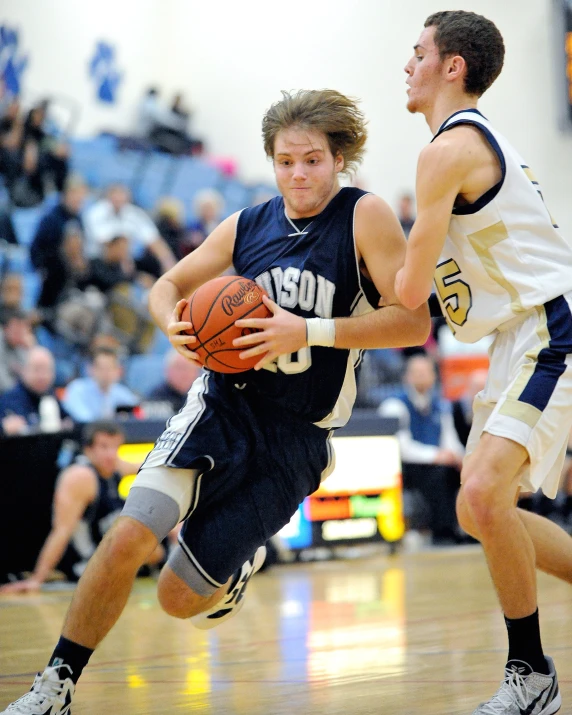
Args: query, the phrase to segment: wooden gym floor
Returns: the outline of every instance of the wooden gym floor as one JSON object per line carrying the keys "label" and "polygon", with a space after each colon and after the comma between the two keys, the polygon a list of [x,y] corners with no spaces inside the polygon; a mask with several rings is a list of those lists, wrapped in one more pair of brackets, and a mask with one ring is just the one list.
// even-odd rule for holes
{"label": "wooden gym floor", "polygon": [[[81,680],[72,709],[74,715],[133,715],[195,712],[207,715],[334,715],[469,715],[480,701],[488,698],[498,688],[506,655],[506,631],[479,546],[352,560],[278,566],[252,580],[242,612],[218,629],[205,632],[164,615],[158,608],[153,580],[140,580],[120,621],[96,653]],[[35,670],[41,670],[57,638],[70,596],[69,592],[53,591],[37,595],[0,597],[0,707],[28,690]],[[561,713],[572,713],[572,593],[569,586],[543,574],[539,576],[540,613],[546,652],[554,657],[559,675],[564,704]]]}

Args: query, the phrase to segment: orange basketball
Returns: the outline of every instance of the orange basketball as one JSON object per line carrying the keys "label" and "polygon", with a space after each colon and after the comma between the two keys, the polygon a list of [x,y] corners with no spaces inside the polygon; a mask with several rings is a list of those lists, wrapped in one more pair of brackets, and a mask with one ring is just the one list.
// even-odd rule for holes
{"label": "orange basketball", "polygon": [[225,373],[237,373],[252,369],[263,355],[259,355],[244,361],[238,356],[249,347],[233,347],[233,339],[256,331],[252,329],[238,328],[233,324],[240,318],[270,318],[271,313],[262,301],[262,296],[267,292],[252,280],[238,276],[222,276],[207,282],[193,293],[183,311],[181,320],[191,322],[193,326],[191,333],[197,337],[199,344],[189,345],[190,349],[197,353],[202,364],[209,369]]}

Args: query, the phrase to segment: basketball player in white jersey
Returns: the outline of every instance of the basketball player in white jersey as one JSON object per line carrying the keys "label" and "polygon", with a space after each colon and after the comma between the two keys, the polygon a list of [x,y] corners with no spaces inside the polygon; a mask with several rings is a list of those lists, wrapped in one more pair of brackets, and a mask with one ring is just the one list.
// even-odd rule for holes
{"label": "basketball player in white jersey", "polygon": [[428,299],[434,281],[443,312],[458,340],[471,343],[489,334],[494,335],[488,379],[484,390],[476,396],[473,427],[468,442],[457,509],[461,526],[481,542],[506,620],[510,649],[503,682],[492,699],[476,708],[474,715],[550,715],[560,710],[561,700],[553,661],[543,654],[538,619],[535,567],[572,582],[572,539],[552,522],[515,508],[520,489],[555,496],[572,420],[572,245],[560,234],[546,206],[530,168],[506,140],[477,109],[478,99],[500,74],[504,56],[503,38],[493,23],[481,16],[460,10],[431,14],[406,66],[409,111],[423,113],[435,138],[420,154],[417,178],[418,217],[410,233],[404,267],[396,275],[395,292],[404,306],[413,309]]}

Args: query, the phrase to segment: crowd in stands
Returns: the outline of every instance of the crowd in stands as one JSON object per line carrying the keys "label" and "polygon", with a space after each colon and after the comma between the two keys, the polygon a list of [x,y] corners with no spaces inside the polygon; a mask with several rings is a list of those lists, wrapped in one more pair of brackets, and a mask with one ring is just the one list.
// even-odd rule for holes
{"label": "crowd in stands", "polygon": [[160,99],[160,89],[151,86],[146,92],[140,104],[138,111],[137,134],[140,139],[148,141],[158,149],[176,155],[184,155],[189,154],[200,155],[204,150],[203,142],[190,134],[190,127],[191,111],[185,104],[182,94],[176,94],[170,106],[163,106]]}
{"label": "crowd in stands", "polygon": [[[158,90],[149,90],[139,108],[139,138],[146,143],[127,150],[106,136],[89,141],[67,141],[49,121],[49,101],[43,100],[23,111],[19,98],[7,96],[0,81],[0,438],[127,416],[164,420],[181,409],[198,370],[169,347],[168,340],[157,331],[146,308],[146,296],[154,281],[180,259],[197,248],[225,216],[243,206],[269,199],[274,194],[267,186],[247,187],[205,159],[203,143],[189,135],[190,112],[178,96],[170,107],[161,107]],[[459,484],[459,472],[472,417],[472,397],[482,388],[487,372],[480,361],[468,372],[457,395],[449,400],[445,362],[456,348],[442,319],[435,319],[433,334],[425,346],[403,350],[372,350],[366,354],[358,388],[358,405],[398,419],[406,516],[409,529],[428,534],[433,543],[461,543],[467,540],[457,524],[454,503]],[[561,495],[554,505],[535,495],[526,502],[527,508],[549,511],[572,529],[572,458],[564,469]],[[413,196],[403,193],[395,208],[407,236],[415,219]]]}

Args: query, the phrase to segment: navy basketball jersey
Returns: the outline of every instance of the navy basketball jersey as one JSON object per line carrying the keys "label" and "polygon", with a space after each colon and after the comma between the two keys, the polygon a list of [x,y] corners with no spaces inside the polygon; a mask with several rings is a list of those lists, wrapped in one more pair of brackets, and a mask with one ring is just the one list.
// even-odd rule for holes
{"label": "navy basketball jersey", "polygon": [[77,564],[86,562],[94,552],[105,534],[120,514],[123,503],[117,491],[121,477],[117,472],[107,479],[103,477],[85,455],[81,454],[76,457],[73,463],[88,467],[92,469],[97,479],[98,487],[96,496],[93,502],[88,505],[70,540],[67,550],[59,567],[63,571],[71,578],[81,575],[76,568]]}
{"label": "navy basketball jersey", "polygon": [[[300,230],[287,216],[282,197],[276,197],[266,203],[241,211],[238,221],[233,263],[237,274],[256,280],[281,307],[305,318],[315,317],[330,318],[355,316],[373,310],[380,296],[359,272],[354,237],[354,216],[357,203],[367,192],[349,187],[342,188],[322,212]],[[319,347],[305,347],[294,354],[283,355],[265,369],[258,371],[251,370],[240,375],[226,378],[247,385],[288,410],[325,428],[340,427],[349,419],[356,394],[355,371],[361,359],[361,351]]]}

